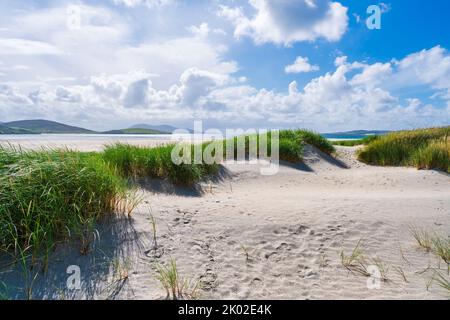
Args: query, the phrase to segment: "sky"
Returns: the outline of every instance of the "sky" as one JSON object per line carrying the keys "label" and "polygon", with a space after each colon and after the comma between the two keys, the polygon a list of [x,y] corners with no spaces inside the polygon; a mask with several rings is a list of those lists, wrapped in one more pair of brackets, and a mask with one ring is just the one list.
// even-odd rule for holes
{"label": "sky", "polygon": [[[324,132],[364,129],[394,130],[446,125],[450,125],[450,19],[450,0],[399,0],[388,2],[365,0],[209,0],[184,1],[180,0],[31,0],[25,1],[1,0],[0,5],[0,122],[27,119],[47,119],[96,130],[125,128],[137,123],[164,124],[192,128],[195,120],[202,120],[204,128],[306,128]],[[373,13],[367,9],[374,4],[379,11],[379,20]],[[380,23],[375,30],[367,20]]]}

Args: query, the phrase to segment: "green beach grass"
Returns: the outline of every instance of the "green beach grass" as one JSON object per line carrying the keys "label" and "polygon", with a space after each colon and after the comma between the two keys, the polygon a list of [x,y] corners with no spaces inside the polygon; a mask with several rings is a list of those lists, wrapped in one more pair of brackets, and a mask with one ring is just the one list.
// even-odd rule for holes
{"label": "green beach grass", "polygon": [[435,169],[450,172],[450,126],[437,128],[422,129],[407,131],[395,132],[378,138],[368,143],[358,154],[358,159],[363,162],[373,165],[390,166],[412,166],[421,169]]}
{"label": "green beach grass", "polygon": [[[141,147],[124,144],[114,144],[106,147],[102,158],[119,172],[121,176],[134,179],[139,178],[153,178],[166,179],[175,184],[182,185],[192,185],[207,177],[213,176],[218,173],[219,168],[219,164],[205,164],[207,163],[194,164],[193,157],[191,163],[176,164],[172,162],[171,154],[176,145],[172,144],[152,148],[148,147]],[[186,146],[191,149],[192,155],[194,146]]]}
{"label": "green beach grass", "polygon": [[60,150],[27,152],[19,150],[0,148],[0,226],[0,250],[22,254],[26,253],[34,256],[39,252],[43,252],[48,255],[54,248],[56,244],[71,239],[80,240],[82,254],[87,251],[92,240],[96,223],[106,216],[118,213],[128,213],[132,210],[130,200],[131,193],[127,187],[126,181],[119,177],[111,167],[97,153],[83,153]]}

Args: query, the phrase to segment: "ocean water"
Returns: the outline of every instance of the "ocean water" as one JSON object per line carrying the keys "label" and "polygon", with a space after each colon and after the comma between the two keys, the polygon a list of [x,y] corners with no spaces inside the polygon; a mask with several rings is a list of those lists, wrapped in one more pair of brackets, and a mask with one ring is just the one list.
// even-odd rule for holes
{"label": "ocean water", "polygon": [[323,134],[323,136],[330,140],[359,140],[367,137],[367,135],[348,135],[330,134]]}

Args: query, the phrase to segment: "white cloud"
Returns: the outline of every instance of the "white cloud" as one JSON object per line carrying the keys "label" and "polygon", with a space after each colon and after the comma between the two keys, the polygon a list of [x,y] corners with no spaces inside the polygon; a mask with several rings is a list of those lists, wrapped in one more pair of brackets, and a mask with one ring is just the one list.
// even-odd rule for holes
{"label": "white cloud", "polygon": [[347,56],[338,56],[337,58],[336,56],[335,63],[334,61],[335,66],[340,66],[346,63],[348,58]]}
{"label": "white cloud", "polygon": [[225,31],[219,28],[210,29],[208,23],[204,22],[197,26],[194,25],[187,28],[192,34],[196,36],[201,38],[205,38],[209,36],[210,34],[219,35],[226,35]]}
{"label": "white cloud", "polygon": [[0,38],[0,54],[3,55],[58,55],[62,53],[58,48],[48,43],[41,41],[36,41],[24,39],[10,38]]}
{"label": "white cloud", "polygon": [[[335,60],[335,70],[317,76],[304,86],[294,81],[282,91],[251,87],[251,74],[244,74],[247,65],[240,70],[238,64],[229,57],[228,47],[216,26],[225,27],[216,21],[190,17],[174,27],[172,21],[152,19],[158,10],[146,10],[145,20],[150,22],[145,27],[132,19],[138,10],[117,10],[99,6],[81,5],[81,24],[79,29],[67,29],[67,7],[43,8],[24,11],[19,14],[6,17],[9,28],[2,32],[0,56],[0,119],[4,121],[22,118],[45,118],[102,130],[121,127],[138,122],[158,122],[190,127],[194,118],[206,120],[206,125],[252,127],[310,127],[318,130],[368,128],[397,128],[446,123],[450,122],[450,56],[444,48],[438,47],[414,53],[398,61],[366,63],[349,61],[340,52]],[[287,45],[297,41],[323,39],[331,41],[340,39],[347,26],[346,8],[336,2],[307,0],[297,1],[280,0],[277,6],[264,0],[251,0],[251,7],[257,12],[252,17],[242,8],[222,7],[221,14],[233,21],[235,36],[250,36],[258,43],[270,42]],[[317,66],[300,56],[293,65],[286,67],[286,72],[305,72],[319,70]],[[430,93],[430,100],[416,95],[418,86]],[[122,4],[131,6],[146,5],[146,1],[132,1]],[[160,9],[169,15],[173,8]],[[148,33],[141,30],[153,30]]]}
{"label": "white cloud", "polygon": [[288,73],[305,73],[319,70],[319,66],[317,65],[311,65],[308,58],[299,56],[300,57],[297,57],[294,63],[285,67],[285,72]]}
{"label": "white cloud", "polygon": [[[195,67],[213,72],[228,74],[238,70],[236,62],[222,58],[227,53],[227,46],[205,37],[185,34],[167,37],[159,36],[153,39],[141,39],[137,41],[132,37],[135,25],[126,23],[125,19],[116,12],[105,7],[80,5],[81,23],[79,29],[70,29],[67,25],[68,13],[65,6],[31,10],[10,18],[11,31],[7,32],[12,35],[6,39],[0,39],[0,59],[7,65],[25,65],[30,67],[26,70],[7,70],[2,67],[0,71],[18,86],[24,86],[34,90],[47,83],[47,79],[77,79],[80,84],[93,75],[99,75],[106,72],[110,75],[119,74],[126,74],[131,70],[148,70],[160,77],[156,85],[160,88],[167,88],[178,80],[179,75],[189,68]],[[220,29],[210,27],[205,23],[197,27],[200,33],[215,35],[220,34]],[[50,58],[44,54],[59,54],[57,59]]]}
{"label": "white cloud", "polygon": [[246,36],[250,37],[258,44],[270,42],[278,44],[290,45],[295,42],[302,41],[312,41],[319,38],[323,38],[329,41],[339,41],[346,31],[348,23],[347,8],[336,2],[332,2],[328,0],[288,0],[274,2],[267,0],[250,0],[249,2],[256,12],[254,16],[250,17],[244,13],[243,9],[239,7],[233,8],[221,5],[218,14],[232,22],[235,27],[234,34],[236,38]]}
{"label": "white cloud", "polygon": [[148,7],[150,8],[159,7],[174,3],[176,1],[174,0],[113,0],[114,3],[120,5],[124,5],[128,7],[134,7],[143,5]]}
{"label": "white cloud", "polygon": [[400,61],[394,61],[393,65],[398,68],[398,77],[396,78],[397,82],[402,81],[406,83],[417,82],[421,84],[429,85],[436,89],[443,89],[447,90],[450,89],[450,56],[446,50],[439,45],[428,50],[423,50],[419,52],[408,55],[407,57]]}
{"label": "white cloud", "polygon": [[188,29],[191,33],[197,36],[202,37],[206,37],[209,35],[210,31],[210,29],[207,23],[203,23],[198,26],[190,26]]}
{"label": "white cloud", "polygon": [[427,82],[430,87],[443,88],[444,80],[447,75],[439,70],[422,78],[414,76],[414,72],[422,70],[431,62],[445,68],[448,55],[442,48],[438,47],[410,55],[399,61],[369,64],[358,62],[348,62],[342,57],[334,70],[315,78],[302,88],[293,80],[285,92],[255,88],[230,75],[197,68],[189,68],[180,74],[178,80],[167,89],[156,89],[153,84],[160,79],[153,74],[139,71],[123,74],[94,76],[88,85],[56,86],[44,88],[36,92],[26,93],[7,85],[0,88],[0,118],[5,119],[12,117],[51,114],[81,125],[85,123],[92,128],[101,125],[95,119],[102,118],[106,130],[116,123],[129,123],[146,121],[177,123],[190,126],[193,119],[203,119],[207,125],[246,127],[308,127],[323,131],[362,128],[394,129],[447,124],[450,120],[450,97],[440,96],[436,98],[443,103],[438,107],[414,97],[403,99],[392,92],[398,79],[407,75],[415,78],[404,84],[404,89]]}

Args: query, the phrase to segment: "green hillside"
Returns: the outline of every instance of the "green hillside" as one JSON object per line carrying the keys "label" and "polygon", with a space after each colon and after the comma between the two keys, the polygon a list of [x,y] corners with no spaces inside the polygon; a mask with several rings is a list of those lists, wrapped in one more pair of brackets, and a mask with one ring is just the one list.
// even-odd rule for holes
{"label": "green hillside", "polygon": [[0,134],[30,134],[34,133],[30,131],[25,129],[16,128],[12,128],[5,126],[1,124],[0,125]]}
{"label": "green hillside", "polygon": [[[4,123],[1,126],[6,127],[12,130],[24,130],[29,132],[27,133],[38,133],[36,134],[45,133],[71,134],[90,133],[96,133],[93,131],[78,127],[66,125],[61,123],[45,120],[25,120],[21,121],[16,121]],[[23,133],[22,131],[17,133]]]}

